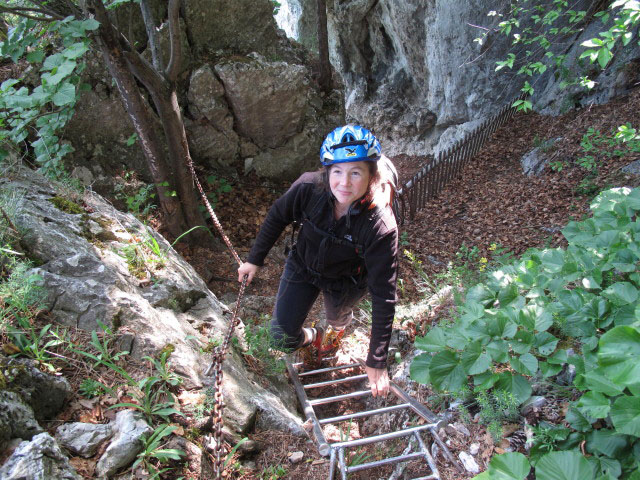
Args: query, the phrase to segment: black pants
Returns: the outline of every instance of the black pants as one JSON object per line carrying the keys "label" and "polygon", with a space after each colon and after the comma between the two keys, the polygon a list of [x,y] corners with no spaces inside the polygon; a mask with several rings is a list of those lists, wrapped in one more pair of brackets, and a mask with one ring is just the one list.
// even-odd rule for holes
{"label": "black pants", "polygon": [[313,278],[296,265],[290,256],[286,263],[279,285],[273,317],[270,324],[270,329],[274,344],[274,348],[285,351],[293,350],[300,347],[304,340],[302,329],[305,320],[320,292],[323,292],[325,312],[328,324],[335,327],[344,327],[349,324],[353,316],[353,307],[366,295],[366,285],[358,284],[348,279],[342,282],[328,281]]}

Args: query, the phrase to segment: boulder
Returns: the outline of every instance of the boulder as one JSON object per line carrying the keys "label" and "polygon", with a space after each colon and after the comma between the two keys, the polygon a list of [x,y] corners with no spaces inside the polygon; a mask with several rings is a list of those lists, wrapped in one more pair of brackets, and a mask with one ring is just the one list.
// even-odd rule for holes
{"label": "boulder", "polygon": [[237,133],[250,139],[261,148],[276,148],[284,144],[286,140],[302,130],[309,92],[309,83],[306,76],[307,70],[303,65],[292,65],[279,61],[271,62],[256,53],[248,57],[232,57],[223,62],[216,64],[215,70],[224,86],[226,96],[233,112]]}
{"label": "boulder", "polygon": [[638,159],[621,168],[621,171],[624,173],[633,175],[637,176],[640,175],[640,159]]}
{"label": "boulder", "polygon": [[[165,347],[173,351],[168,361],[171,368],[185,379],[187,389],[209,388],[214,380],[203,373],[212,360],[202,350],[211,341],[222,338],[228,327],[228,308],[218,300],[191,266],[174,251],[166,240],[130,215],[119,212],[98,195],[89,191],[78,202],[59,196],[51,184],[39,174],[23,168],[0,178],[0,192],[10,192],[23,198],[15,217],[15,223],[22,233],[25,252],[40,265],[30,272],[40,277],[40,283],[46,292],[45,303],[53,318],[61,324],[86,330],[100,330],[99,321],[106,325],[116,334],[114,344],[129,351],[132,357],[139,360],[146,355],[155,355]],[[238,350],[233,345],[224,364],[225,423],[241,433],[246,431],[258,420],[271,423],[268,428],[278,428],[300,433],[301,420],[296,412],[295,395],[283,376],[277,384],[270,383],[248,370]],[[145,251],[146,259],[138,268],[129,260],[132,246]],[[152,238],[158,243],[158,254],[149,249]]]}
{"label": "boulder", "polygon": [[541,174],[547,164],[548,164],[552,157],[552,148],[555,142],[561,140],[561,138],[556,139],[550,139],[542,143],[540,146],[536,147],[527,153],[519,160],[524,174],[528,176],[537,176]]}
{"label": "boulder", "polygon": [[19,438],[25,440],[31,440],[33,436],[43,432],[43,430],[37,422],[34,415],[32,408],[26,403],[22,399],[16,392],[4,391],[0,391],[0,446],[14,438]]}
{"label": "boulder", "polygon": [[107,424],[94,424],[88,423],[76,422],[74,423],[64,424],[57,428],[55,436],[60,445],[69,451],[73,454],[86,458],[90,458],[94,455],[101,444],[112,436],[113,432],[112,426]]}
{"label": "boulder", "polygon": [[45,432],[37,435],[30,441],[22,442],[0,469],[0,478],[7,480],[53,480],[79,480],[83,479],[77,473],[52,437]]}
{"label": "boulder", "polygon": [[188,28],[188,32],[194,52],[200,57],[221,50],[231,51],[235,53],[246,54],[253,51],[264,53],[274,53],[279,40],[275,21],[273,17],[273,4],[268,0],[236,0],[232,2],[228,2],[221,0],[185,0],[183,7],[183,12]]}
{"label": "boulder", "polygon": [[[17,358],[5,359],[0,358],[0,364],[4,372],[8,389],[18,393],[27,404],[32,408],[37,420],[42,421],[53,419],[61,410],[72,394],[72,390],[69,383],[64,377],[47,374],[41,371],[34,360]],[[18,372],[14,376],[9,372]]]}
{"label": "boulder", "polygon": [[118,470],[131,464],[143,447],[141,439],[142,436],[151,434],[153,430],[146,422],[141,415],[130,410],[123,410],[118,412],[114,421],[111,426],[114,435],[109,445],[96,464],[96,473],[99,477],[112,475]]}

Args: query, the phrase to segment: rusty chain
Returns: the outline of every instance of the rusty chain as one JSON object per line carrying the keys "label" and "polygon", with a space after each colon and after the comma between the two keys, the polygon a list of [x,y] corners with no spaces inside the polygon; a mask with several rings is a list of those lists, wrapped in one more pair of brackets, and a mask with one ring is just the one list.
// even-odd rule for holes
{"label": "rusty chain", "polygon": [[[222,390],[223,371],[222,366],[235,328],[239,322],[238,314],[240,305],[248,280],[248,275],[244,275],[240,287],[234,311],[222,344],[215,349],[211,364],[204,375],[213,375],[214,383],[214,406],[211,412],[212,425],[214,442],[213,452],[215,459],[214,465],[215,479],[221,480],[223,472],[223,458],[222,454],[223,446],[222,434],[224,402]],[[239,266],[243,263],[223,229],[199,181],[194,168],[192,160],[189,156],[188,161],[189,169],[207,210],[216,228]]]}

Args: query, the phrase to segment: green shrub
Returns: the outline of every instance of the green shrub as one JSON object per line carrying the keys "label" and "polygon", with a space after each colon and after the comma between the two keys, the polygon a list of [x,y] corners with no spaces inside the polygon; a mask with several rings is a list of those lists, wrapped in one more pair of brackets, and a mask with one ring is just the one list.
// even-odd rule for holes
{"label": "green shrub", "polygon": [[[536,465],[536,472],[545,458],[552,458],[554,462],[564,459],[581,473],[585,462],[596,471],[606,472],[616,478],[615,472],[629,473],[637,468],[635,457],[629,453],[640,446],[640,324],[640,219],[640,189],[616,188],[601,193],[591,204],[592,217],[580,222],[572,221],[561,231],[569,244],[565,249],[532,249],[512,263],[490,273],[485,281],[468,289],[455,321],[449,328],[435,327],[426,335],[415,340],[416,347],[427,352],[417,356],[411,366],[411,377],[422,383],[429,382],[436,390],[454,392],[470,384],[476,393],[504,391],[510,393],[519,405],[531,396],[531,378],[552,384],[565,363],[575,365],[576,375],[573,385],[580,398],[572,403],[565,419],[572,430],[561,447],[568,450],[576,448],[583,440],[590,460],[569,455],[562,457],[545,455]],[[568,355],[568,348],[574,349],[575,355]]]}

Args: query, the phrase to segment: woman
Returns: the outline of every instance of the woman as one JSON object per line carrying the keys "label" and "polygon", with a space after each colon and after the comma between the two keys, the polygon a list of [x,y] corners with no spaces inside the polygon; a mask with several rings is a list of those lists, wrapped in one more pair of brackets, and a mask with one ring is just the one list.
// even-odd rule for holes
{"label": "woman", "polygon": [[[380,144],[370,131],[358,126],[348,125],[334,130],[324,140],[320,154],[323,171],[303,174],[271,207],[247,259],[238,269],[239,282],[246,273],[250,283],[269,251],[287,225],[295,221],[302,224],[298,239],[287,260],[280,283],[270,329],[278,348],[285,350],[302,349],[304,356],[319,359],[336,351],[345,328],[352,318],[352,308],[370,291],[372,302],[372,328],[366,369],[373,396],[386,396],[390,387],[386,363],[396,303],[397,253],[398,236],[396,222],[391,205],[391,189],[387,177],[393,167],[381,154]],[[326,332],[319,328],[303,328],[303,323],[321,290],[323,294],[328,327]]]}

